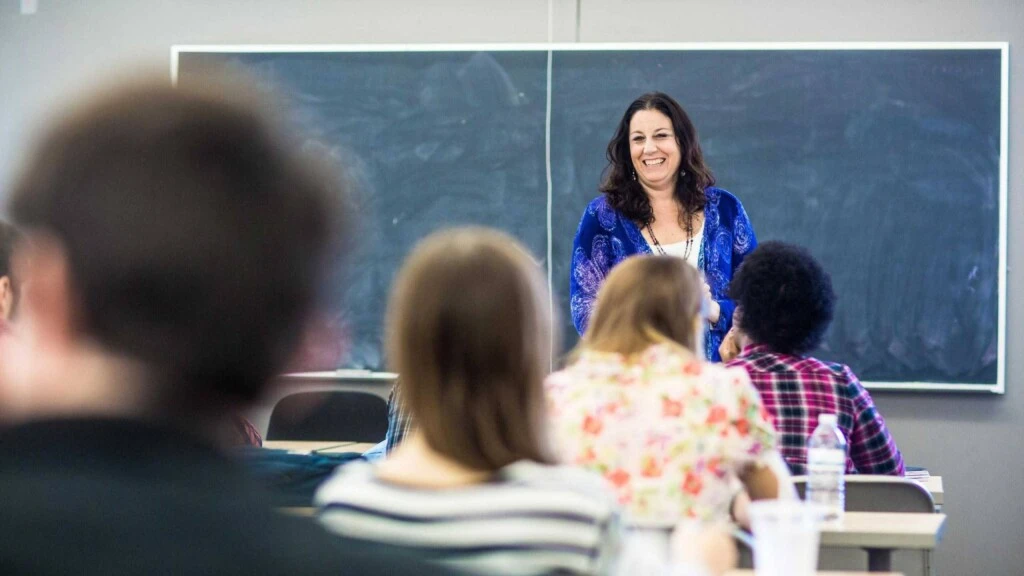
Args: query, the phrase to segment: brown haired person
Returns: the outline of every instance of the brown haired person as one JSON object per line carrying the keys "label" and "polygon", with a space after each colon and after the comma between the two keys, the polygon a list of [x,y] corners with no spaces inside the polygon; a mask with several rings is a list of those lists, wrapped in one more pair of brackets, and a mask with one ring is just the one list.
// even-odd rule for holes
{"label": "brown haired person", "polygon": [[[616,489],[628,524],[670,525],[683,520],[723,521],[729,518],[731,502],[737,493],[732,486],[739,478],[752,499],[775,498],[780,495],[780,481],[789,477],[776,450],[776,434],[747,373],[703,361],[700,352],[706,306],[697,269],[672,256],[640,256],[628,259],[613,270],[601,288],[594,314],[569,367],[548,377],[547,385],[553,436],[565,461],[601,473]],[[746,523],[741,510],[737,519]]]}
{"label": "brown haired person", "polygon": [[574,239],[570,278],[570,303],[573,321],[581,335],[586,330],[600,286],[613,267],[628,257],[638,254],[665,254],[679,257],[704,273],[704,294],[710,302],[704,325],[704,355],[718,361],[718,346],[731,325],[733,305],[727,294],[728,283],[743,259],[757,244],[753,228],[740,201],[728,192],[715,186],[715,179],[704,160],[696,129],[683,108],[667,94],[655,92],[640,96],[628,107],[607,147],[608,163],[601,186],[602,195],[590,202],[583,214]]}
{"label": "brown haired person", "polygon": [[11,193],[9,212],[28,240],[20,245],[27,289],[21,303],[18,346],[5,346],[0,383],[0,418],[14,425],[0,434],[0,571],[11,574],[419,574],[434,572],[389,550],[375,550],[333,537],[311,521],[276,513],[243,470],[214,447],[222,422],[257,399],[293,351],[303,321],[315,301],[339,232],[336,179],[298,152],[300,145],[260,102],[250,100],[253,88],[208,81],[175,89],[162,79],[118,86],[83,102],[49,129]]}
{"label": "brown haired person", "polygon": [[397,545],[445,563],[495,574],[606,574],[613,569],[618,538],[616,506],[598,476],[555,464],[547,441],[542,381],[551,362],[551,322],[547,292],[540,270],[517,241],[499,232],[470,228],[435,234],[421,243],[405,263],[397,279],[388,310],[387,351],[393,369],[401,375],[404,397],[417,426],[387,460],[377,465],[363,463],[344,466],[316,493],[322,523],[341,535]]}

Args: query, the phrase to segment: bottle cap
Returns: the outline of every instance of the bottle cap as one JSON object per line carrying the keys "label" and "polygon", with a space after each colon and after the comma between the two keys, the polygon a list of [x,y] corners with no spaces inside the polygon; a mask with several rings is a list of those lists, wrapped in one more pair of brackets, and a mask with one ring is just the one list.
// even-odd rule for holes
{"label": "bottle cap", "polygon": [[818,425],[824,424],[828,424],[834,426],[838,425],[836,424],[838,419],[836,414],[819,414],[818,421]]}

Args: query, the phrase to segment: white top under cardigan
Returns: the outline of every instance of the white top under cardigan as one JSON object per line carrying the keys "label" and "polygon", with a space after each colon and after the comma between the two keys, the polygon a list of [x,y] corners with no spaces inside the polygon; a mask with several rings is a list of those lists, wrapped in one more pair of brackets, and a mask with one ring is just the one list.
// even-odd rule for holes
{"label": "white top under cardigan", "polygon": [[[685,255],[686,251],[686,240],[670,244],[662,244],[661,247],[665,254],[682,258],[685,256],[685,261],[694,267],[699,269],[699,257],[703,241],[703,222],[701,228],[693,232],[693,237],[689,254]],[[660,254],[659,250],[653,243],[648,240],[648,244],[653,254]]]}

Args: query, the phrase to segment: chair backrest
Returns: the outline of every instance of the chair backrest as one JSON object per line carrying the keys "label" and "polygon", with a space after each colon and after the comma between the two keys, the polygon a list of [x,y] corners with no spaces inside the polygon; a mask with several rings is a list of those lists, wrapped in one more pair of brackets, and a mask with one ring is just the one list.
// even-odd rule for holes
{"label": "chair backrest", "polygon": [[[935,511],[933,497],[920,483],[898,477],[869,475],[845,475],[845,510],[856,512],[889,512],[930,513]],[[797,476],[792,479],[800,497],[804,499],[807,480],[807,476]]]}
{"label": "chair backrest", "polygon": [[387,431],[387,405],[384,399],[372,393],[348,391],[327,391],[323,392],[305,392],[288,395],[276,404],[271,414],[267,436],[267,440],[328,441],[378,442],[384,439]]}

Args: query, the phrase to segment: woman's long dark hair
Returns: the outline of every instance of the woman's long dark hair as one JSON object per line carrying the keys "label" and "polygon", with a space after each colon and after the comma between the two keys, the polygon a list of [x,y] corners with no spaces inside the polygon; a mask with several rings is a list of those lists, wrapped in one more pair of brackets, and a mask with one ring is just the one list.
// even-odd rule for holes
{"label": "woman's long dark hair", "polygon": [[610,206],[639,224],[645,225],[653,221],[653,213],[648,198],[641,185],[633,176],[634,172],[630,153],[629,128],[632,117],[640,110],[656,110],[667,116],[671,121],[680,150],[681,161],[680,170],[686,174],[678,177],[675,193],[676,198],[687,215],[693,214],[704,207],[706,201],[705,188],[715,185],[714,176],[705,163],[695,127],[684,110],[672,97],[660,92],[652,92],[641,96],[631,103],[625,112],[607,148],[608,165],[604,173],[600,189],[606,196]]}

